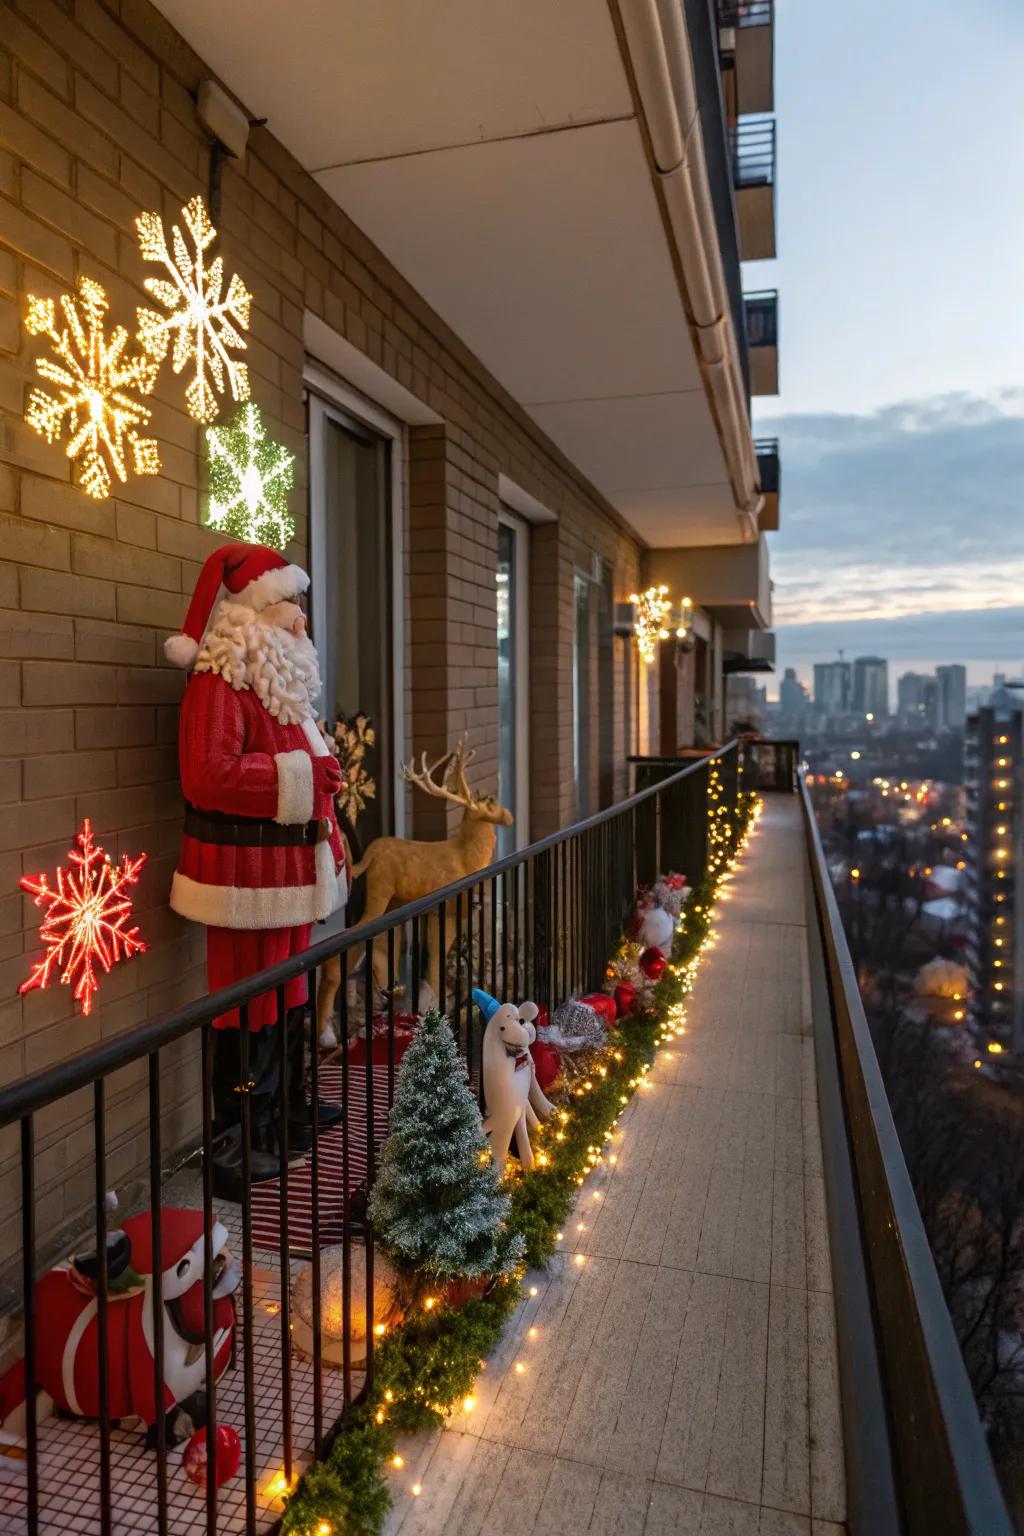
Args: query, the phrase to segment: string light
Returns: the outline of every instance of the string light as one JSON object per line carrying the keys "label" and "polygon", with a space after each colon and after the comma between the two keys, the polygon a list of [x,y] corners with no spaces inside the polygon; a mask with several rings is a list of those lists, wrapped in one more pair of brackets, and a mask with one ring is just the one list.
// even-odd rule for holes
{"label": "string light", "polygon": [[629,600],[634,606],[634,633],[640,658],[649,665],[654,660],[658,641],[669,638],[669,631],[666,627],[666,622],[672,606],[666,585],[648,587],[644,592],[631,594]]}
{"label": "string light", "polygon": [[160,214],[146,211],[134,220],[142,259],[162,265],[168,277],[147,277],[144,285],[166,313],[142,308],[138,310],[138,339],[145,352],[158,363],[165,358],[173,336],[172,368],[176,375],[192,366],[192,378],[186,390],[187,410],[195,421],[211,422],[219,412],[218,395],[223,395],[227,386],[236,402],[248,400],[250,392],[247,364],[230,354],[247,348],[242,332],[248,330],[252,296],[238,275],[233,274],[224,293],[224,264],[219,255],[207,266],[206,253],[217,236],[202,197],[194,196],[180,212],[192,242],[191,250],[179,225],[171,227],[172,256]]}
{"label": "string light", "polygon": [[126,484],[130,470],[139,476],[156,475],[161,467],[156,440],[140,435],[152,413],[139,397],[151,394],[157,378],[157,365],[145,354],[126,355],[128,332],[121,326],[115,327],[108,340],[104,332],[109,300],[101,284],[84,276],[78,281],[78,298],[63,293],[58,306],[52,298],[29,297],[24,326],[30,335],[49,338],[52,355],[36,359],[39,376],[57,388],[54,394],[38,387],[32,389],[25,412],[25,423],[52,444],[67,434],[66,454],[75,464],[79,487],[97,501],[109,496],[113,477]]}
{"label": "string light", "polygon": [[287,502],[294,483],[294,456],[280,444],[267,436],[259,407],[251,402],[242,406],[229,426],[207,428],[206,435],[209,494],[206,522],[212,528],[250,542],[255,542],[283,551],[296,530]]}
{"label": "string light", "polygon": [[74,999],[82,1003],[83,1015],[89,1015],[98,985],[96,962],[107,975],[115,963],[147,949],[137,926],[127,928],[133,905],[125,891],[136,883],[148,855],[144,853],[133,859],[125,853],[120,866],[115,866],[100,845],[93,843],[91,823],[85,818],[76,839],[79,849],[72,847],[67,855],[71,869],[57,868],[57,889],[50,888],[46,874],[21,878],[20,887],[33,896],[35,905],[47,909],[39,932],[46,951],[18,992],[47,988],[57,970],[62,984],[73,986]]}

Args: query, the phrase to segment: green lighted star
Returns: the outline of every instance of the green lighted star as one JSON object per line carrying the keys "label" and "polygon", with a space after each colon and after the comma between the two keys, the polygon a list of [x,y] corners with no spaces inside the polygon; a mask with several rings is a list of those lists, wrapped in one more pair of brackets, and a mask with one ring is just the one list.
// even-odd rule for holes
{"label": "green lighted star", "polygon": [[245,540],[283,550],[294,534],[294,521],[288,509],[288,497],[293,485],[294,456],[266,435],[259,407],[250,401],[240,408],[230,425],[206,429],[209,500],[206,522],[208,526]]}

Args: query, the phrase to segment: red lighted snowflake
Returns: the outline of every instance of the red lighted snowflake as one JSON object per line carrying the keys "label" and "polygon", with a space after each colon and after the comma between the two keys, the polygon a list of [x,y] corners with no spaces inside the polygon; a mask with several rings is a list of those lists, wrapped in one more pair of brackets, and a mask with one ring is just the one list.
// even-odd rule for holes
{"label": "red lighted snowflake", "polygon": [[46,875],[21,878],[20,886],[34,896],[36,906],[47,908],[39,933],[47,952],[19,989],[22,994],[37,987],[45,988],[59,969],[61,983],[74,986],[74,999],[81,1002],[85,1016],[91,1012],[93,994],[98,990],[95,962],[107,975],[115,963],[147,948],[136,927],[126,928],[132,912],[132,901],[124,892],[136,883],[147,856],[145,852],[134,859],[125,854],[120,866],[114,865],[102,847],[94,843],[90,821],[85,819],[76,840],[81,849],[69,849],[69,867],[56,869],[57,889],[50,888]]}

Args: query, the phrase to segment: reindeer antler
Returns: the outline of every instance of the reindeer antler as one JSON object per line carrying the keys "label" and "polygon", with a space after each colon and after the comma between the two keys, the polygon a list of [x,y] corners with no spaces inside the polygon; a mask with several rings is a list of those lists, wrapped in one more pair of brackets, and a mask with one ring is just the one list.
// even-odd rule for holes
{"label": "reindeer antler", "polygon": [[[455,748],[449,751],[432,764],[428,764],[426,752],[422,752],[420,770],[416,769],[412,760],[401,768],[403,778],[429,795],[443,799],[465,808],[475,802],[465,780],[463,765],[473,755],[464,753],[464,745],[460,740]],[[435,776],[440,768],[444,770],[440,783]],[[451,778],[455,778],[456,786],[454,790],[448,785]]]}

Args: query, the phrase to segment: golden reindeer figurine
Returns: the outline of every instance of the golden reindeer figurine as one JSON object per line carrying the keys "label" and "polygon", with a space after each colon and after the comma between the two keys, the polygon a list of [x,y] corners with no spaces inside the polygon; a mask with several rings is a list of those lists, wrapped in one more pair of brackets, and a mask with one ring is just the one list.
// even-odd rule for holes
{"label": "golden reindeer figurine", "polygon": [[[424,752],[418,772],[412,762],[402,767],[403,778],[429,795],[463,808],[462,820],[454,834],[443,841],[419,841],[387,836],[374,839],[352,872],[353,878],[365,873],[367,882],[364,912],[359,925],[375,919],[387,911],[419,899],[486,867],[494,856],[497,826],[512,826],[513,814],[490,796],[476,796],[469,790],[464,771],[475,754],[460,743],[430,766]],[[426,921],[429,960],[426,979],[436,999],[439,995],[440,968],[454,939],[454,902],[445,904],[445,954],[441,955],[439,914],[433,911]],[[341,979],[340,956],[323,965],[317,993],[318,1028],[321,1038],[330,1038],[334,1002]],[[373,983],[379,992],[387,987],[385,937],[373,941]],[[348,971],[357,962],[359,950],[350,949]]]}

